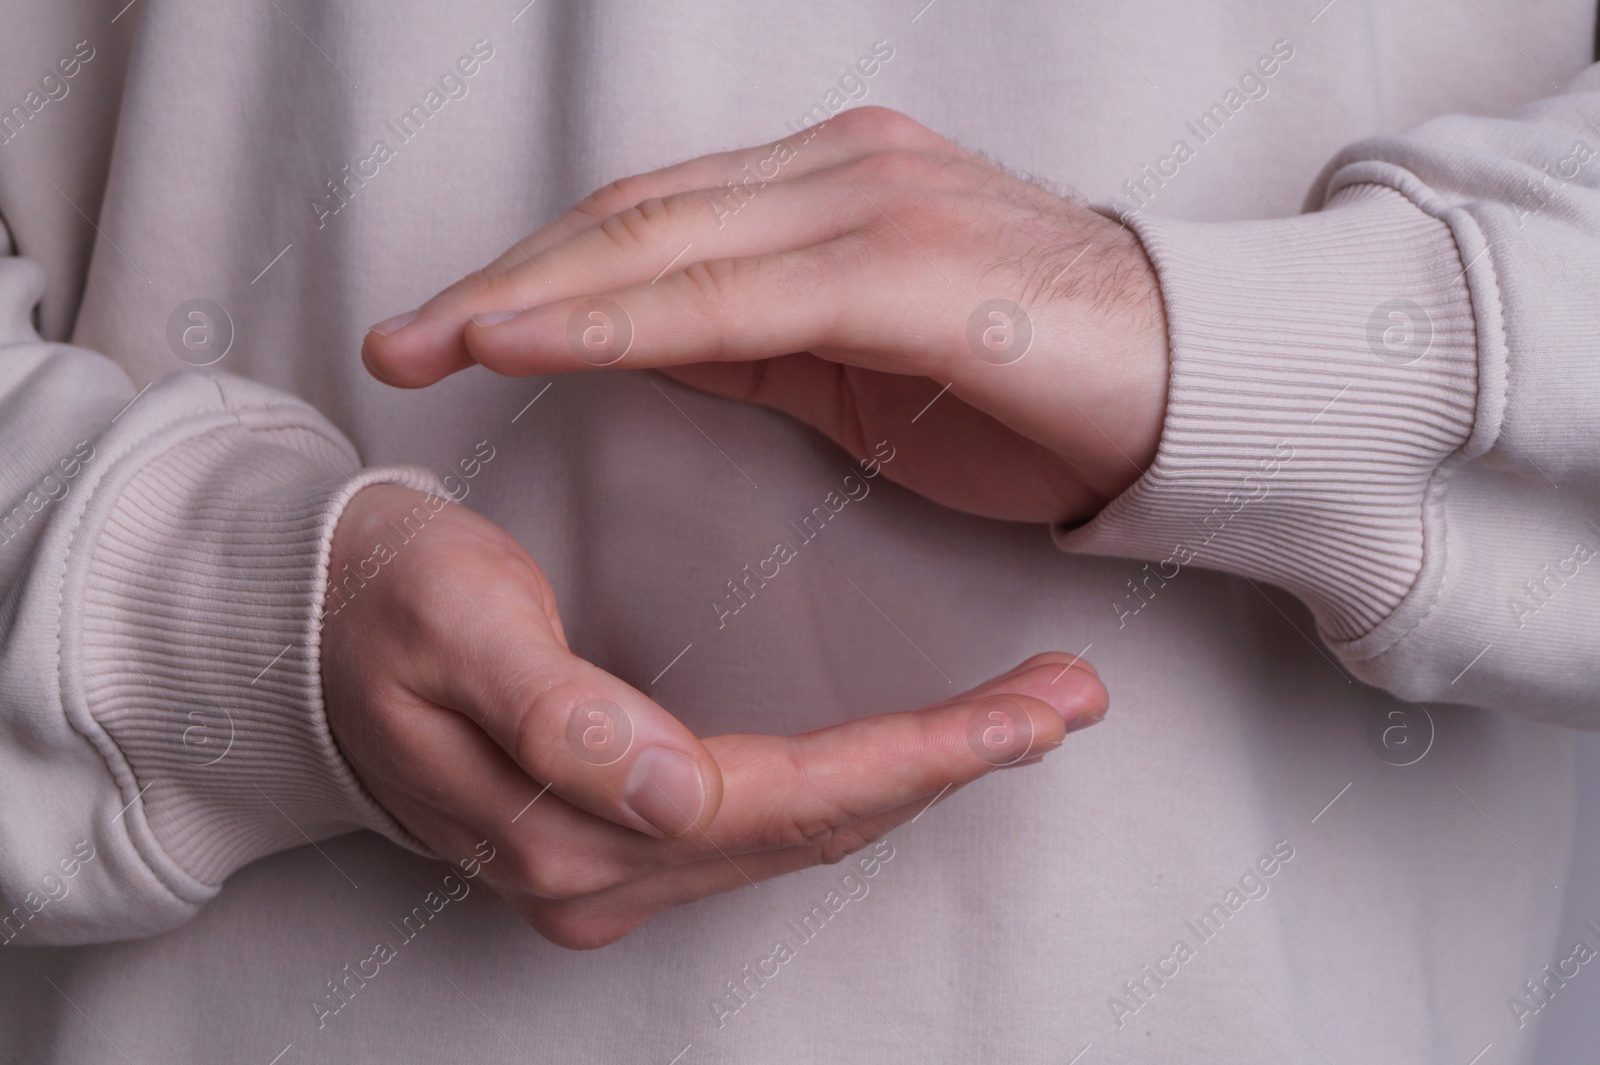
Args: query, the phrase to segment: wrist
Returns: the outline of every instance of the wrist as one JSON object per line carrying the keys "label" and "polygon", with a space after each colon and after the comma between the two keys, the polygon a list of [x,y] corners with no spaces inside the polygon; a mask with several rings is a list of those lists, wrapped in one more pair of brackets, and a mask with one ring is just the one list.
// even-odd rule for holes
{"label": "wrist", "polygon": [[1133,486],[1155,461],[1166,416],[1171,361],[1166,310],[1157,272],[1138,235],[1125,225],[1091,210],[1079,209],[1085,223],[1074,239],[1081,243],[1080,259],[1057,289],[1056,298],[1062,310],[1059,329],[1067,375],[1051,374],[1061,426],[1067,427],[1055,450],[1071,457],[1099,498],[1107,503]]}
{"label": "wrist", "polygon": [[1124,340],[1116,370],[1122,377],[1120,391],[1127,397],[1122,424],[1127,443],[1123,446],[1132,462],[1124,466],[1128,475],[1121,489],[1129,487],[1152,465],[1156,457],[1166,413],[1171,360],[1167,318],[1159,278],[1141,240],[1133,231],[1118,223],[1115,235],[1118,251],[1114,289],[1119,294],[1115,326],[1123,331]]}

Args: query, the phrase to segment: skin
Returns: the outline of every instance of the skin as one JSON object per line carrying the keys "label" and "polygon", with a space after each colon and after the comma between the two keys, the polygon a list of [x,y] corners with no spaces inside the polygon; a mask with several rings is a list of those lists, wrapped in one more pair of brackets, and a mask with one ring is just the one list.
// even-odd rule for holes
{"label": "skin", "polygon": [[[1059,745],[1067,731],[1101,719],[1109,698],[1092,666],[1066,654],[1042,654],[964,695],[922,710],[881,715],[795,736],[726,735],[699,740],[672,715],[630,686],[570,652],[550,586],[534,561],[508,533],[460,505],[447,504],[324,624],[321,660],[328,722],[351,767],[378,802],[437,855],[464,859],[485,839],[495,855],[479,876],[537,931],[562,947],[591,949],[613,941],[665,908],[850,855],[992,769],[1034,761]],[[681,800],[682,820],[666,832],[629,809],[626,784],[645,751],[664,748],[690,759],[703,787],[703,801]],[[335,572],[362,559],[427,497],[399,486],[378,485],[356,493],[337,526],[332,551]],[[579,757],[568,739],[569,716],[598,698],[618,707],[631,724],[632,741],[620,759],[602,766]],[[968,741],[975,719],[981,728],[1011,720],[982,757]]]}
{"label": "skin", "polygon": [[[621,309],[634,341],[607,370],[653,369],[715,394],[768,406],[804,421],[863,459],[869,440],[894,439],[898,457],[884,475],[942,504],[997,519],[1081,522],[1134,482],[1154,458],[1165,408],[1168,355],[1165,320],[1155,274],[1133,234],[1094,211],[1010,175],[895,112],[863,107],[832,120],[811,138],[701,158],[611,184],[417,310],[373,327],[362,354],[373,375],[398,387],[422,387],[476,364],[511,377],[596,369],[569,340],[569,322],[601,296]],[[967,743],[971,724],[1004,705],[1029,723],[1003,761],[1026,765],[1105,712],[1109,699],[1092,666],[1065,654],[1041,655],[955,700],[911,713],[887,714],[795,737],[725,736],[700,740],[643,695],[569,652],[547,581],[508,533],[451,505],[347,606],[324,623],[324,683],[332,729],[359,776],[385,808],[440,855],[466,855],[484,838],[512,860],[484,865],[483,878],[547,938],[573,948],[609,943],[662,909],[852,853],[994,767]],[[624,801],[634,761],[650,748],[673,749],[694,765],[700,803],[663,832]],[[573,708],[595,697],[623,707],[635,733],[627,757],[598,768],[573,754],[566,725]],[[379,485],[356,494],[336,530],[332,569],[366,556],[382,525],[421,498],[405,489]],[[981,358],[968,336],[974,312],[996,298],[1020,304],[1033,336],[1021,358]],[[730,193],[749,167],[768,181]]]}
{"label": "skin", "polygon": [[[885,475],[939,503],[989,517],[1032,522],[1086,520],[1135,481],[1154,459],[1165,410],[1168,367],[1166,322],[1155,273],[1134,235],[1115,221],[1004,172],[894,111],[862,107],[837,116],[809,141],[784,140],[790,159],[780,163],[772,145],[700,158],[611,184],[413,312],[377,326],[362,346],[365,363],[378,379],[400,387],[423,387],[477,363],[512,377],[594,369],[569,342],[569,319],[588,300],[601,296],[624,309],[634,342],[609,371],[652,368],[709,392],[772,407],[810,424],[861,459],[870,440],[893,439],[898,458]],[[1020,304],[1032,326],[1032,342],[1021,359],[1002,366],[977,356],[967,334],[974,311],[995,298]],[[748,168],[777,178],[738,197],[724,186]],[[912,423],[946,383],[950,391]]]}

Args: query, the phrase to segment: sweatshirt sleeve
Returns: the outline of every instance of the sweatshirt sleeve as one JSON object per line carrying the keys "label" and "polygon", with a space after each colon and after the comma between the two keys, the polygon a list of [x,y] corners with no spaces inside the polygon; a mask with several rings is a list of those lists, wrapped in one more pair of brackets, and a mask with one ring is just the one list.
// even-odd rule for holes
{"label": "sweatshirt sleeve", "polygon": [[[0,944],[14,947],[127,939],[166,930],[192,917],[231,872],[261,856],[363,827],[416,846],[362,789],[332,740],[321,704],[318,641],[331,535],[344,503],[366,483],[389,482],[438,491],[434,477],[417,469],[362,470],[343,436],[305,403],[242,378],[195,372],[174,373],[136,394],[126,374],[100,354],[41,339],[32,321],[45,279],[37,262],[0,254],[0,608]],[[330,869],[334,891],[351,888]],[[0,226],[0,252],[11,245]]]}
{"label": "sweatshirt sleeve", "polygon": [[[1405,699],[1475,705],[1579,727],[1600,728],[1600,66],[1588,68],[1566,91],[1503,118],[1441,117],[1412,131],[1353,144],[1329,163],[1299,217],[1244,223],[1198,223],[1141,215],[1127,217],[1155,265],[1167,310],[1171,356],[1169,404],[1158,455],[1144,477],[1087,524],[1054,533],[1065,550],[1146,559],[1141,582],[1172,581],[1192,564],[1285,587],[1309,605],[1322,639],[1348,672]],[[1123,626],[1142,600],[1112,608]]]}

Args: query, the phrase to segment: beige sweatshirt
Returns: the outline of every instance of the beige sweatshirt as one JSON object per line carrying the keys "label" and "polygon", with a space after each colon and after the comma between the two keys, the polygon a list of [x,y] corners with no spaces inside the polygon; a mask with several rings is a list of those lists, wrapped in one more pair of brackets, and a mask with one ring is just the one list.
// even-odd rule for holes
{"label": "beige sweatshirt", "polygon": [[[0,29],[0,881],[0,1048],[16,1061],[1131,1062],[1451,1062],[1520,1060],[1581,952],[1555,921],[1573,828],[1570,726],[1600,726],[1600,68],[1590,68],[1593,1],[1141,0],[992,5],[963,0],[360,3],[8,2]],[[759,143],[863,101],[897,107],[963,144],[1125,213],[1157,265],[1172,331],[1172,402],[1155,468],[1086,527],[1056,532],[951,514],[879,480],[802,528],[847,473],[848,458],[796,423],[633,372],[512,381],[474,370],[421,393],[396,393],[365,376],[355,352],[367,324],[417,303],[607,180],[714,150]],[[443,487],[515,533],[551,573],[575,650],[651,694],[698,731],[792,731],[941,698],[1046,647],[1087,652],[1113,690],[1113,718],[1040,767],[984,780],[860,858],[677,910],[603,952],[575,955],[542,943],[467,873],[406,851],[332,745],[319,702],[317,631],[330,531],[350,494],[372,480]],[[778,541],[796,553],[774,580],[739,583]],[[902,436],[942,431],[936,406]]]}

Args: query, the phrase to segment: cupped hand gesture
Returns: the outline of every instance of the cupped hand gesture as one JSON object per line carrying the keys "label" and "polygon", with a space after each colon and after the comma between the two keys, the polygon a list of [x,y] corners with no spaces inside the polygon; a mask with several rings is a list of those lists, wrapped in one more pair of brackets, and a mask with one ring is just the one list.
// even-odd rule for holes
{"label": "cupped hand gesture", "polygon": [[592,369],[655,369],[709,392],[779,409],[813,426],[861,459],[870,440],[894,439],[899,457],[887,476],[940,503],[995,518],[1034,521],[1083,520],[1129,486],[1154,459],[1165,411],[1168,353],[1164,312],[1154,273],[1133,233],[1093,210],[1016,177],[891,110],[860,108],[775,144],[702,158],[617,181],[419,308],[374,327],[363,347],[368,368],[389,384],[418,388],[476,363],[512,377]]}
{"label": "cupped hand gesture", "polygon": [[[702,740],[642,692],[571,653],[550,586],[535,562],[509,534],[463,507],[397,486],[377,485],[356,493],[337,525],[330,568],[337,578],[349,563],[364,579],[334,591],[323,624],[322,667],[328,719],[341,749],[366,788],[403,826],[441,857],[479,854],[483,840],[494,848],[480,875],[542,935],[566,947],[608,944],[665,908],[851,854],[996,767],[1032,762],[1059,745],[1067,732],[1101,719],[1107,692],[1088,664],[1061,654],[1043,654],[958,698],[917,711],[885,714],[796,736],[726,735]],[[411,535],[396,545],[397,528]]]}

